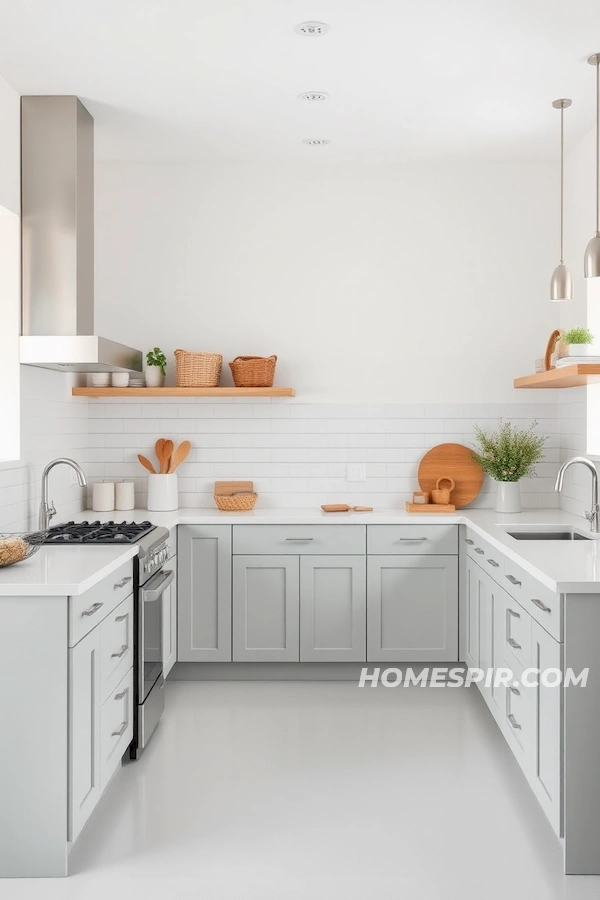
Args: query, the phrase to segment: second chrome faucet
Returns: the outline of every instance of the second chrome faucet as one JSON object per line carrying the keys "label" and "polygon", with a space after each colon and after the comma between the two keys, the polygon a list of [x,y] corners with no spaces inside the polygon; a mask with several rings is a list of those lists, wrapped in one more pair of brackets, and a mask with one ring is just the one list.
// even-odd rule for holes
{"label": "second chrome faucet", "polygon": [[600,517],[598,473],[595,464],[586,457],[578,456],[570,459],[563,463],[559,470],[555,485],[555,491],[560,492],[563,487],[564,474],[572,465],[579,464],[586,466],[590,471],[592,479],[592,497],[591,510],[585,514],[590,523],[590,530],[594,533],[600,533]]}

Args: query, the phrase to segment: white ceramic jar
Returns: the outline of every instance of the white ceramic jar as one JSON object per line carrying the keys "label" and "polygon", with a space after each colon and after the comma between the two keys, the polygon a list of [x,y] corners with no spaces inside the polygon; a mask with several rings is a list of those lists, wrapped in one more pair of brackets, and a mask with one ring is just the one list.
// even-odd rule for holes
{"label": "white ceramic jar", "polygon": [[148,477],[148,493],[147,506],[148,510],[157,511],[163,511],[174,510],[178,508],[178,477],[176,472],[169,474],[150,474]]}

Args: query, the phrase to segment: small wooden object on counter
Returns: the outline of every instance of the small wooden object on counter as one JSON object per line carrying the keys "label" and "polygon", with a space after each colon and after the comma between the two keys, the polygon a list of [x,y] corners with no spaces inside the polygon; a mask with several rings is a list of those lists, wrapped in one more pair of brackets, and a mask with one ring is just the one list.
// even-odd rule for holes
{"label": "small wooden object on counter", "polygon": [[456,443],[446,443],[437,446],[428,451],[421,460],[418,471],[418,479],[421,489],[430,493],[435,489],[437,481],[442,475],[453,478],[455,482],[455,487],[452,493],[452,502],[457,509],[465,506],[474,500],[480,492],[483,483],[484,471],[474,457],[473,452],[470,448]]}
{"label": "small wooden object on counter", "polygon": [[321,509],[325,512],[329,513],[354,511],[355,512],[368,512],[373,511],[373,507],[363,506],[350,506],[346,504],[327,504],[321,505]]}
{"label": "small wooden object on counter", "polygon": [[408,513],[431,513],[435,514],[440,513],[452,513],[456,511],[455,505],[451,504],[436,504],[432,503],[424,504],[417,504],[406,501],[405,506]]}
{"label": "small wooden object on counter", "polygon": [[214,494],[224,496],[242,492],[247,493],[252,493],[254,489],[253,481],[215,481]]}
{"label": "small wooden object on counter", "polygon": [[414,491],[413,494],[413,504],[417,505],[418,504],[422,505],[429,503],[429,494],[424,491]]}
{"label": "small wooden object on counter", "polygon": [[554,368],[551,358],[555,351],[557,340],[562,336],[563,332],[559,329],[555,329],[550,336],[547,344],[544,359],[544,368],[546,372]]}
{"label": "small wooden object on counter", "polygon": [[148,470],[152,474],[156,474],[156,470],[150,460],[149,460],[144,456],[138,453],[138,459],[142,466]]}
{"label": "small wooden object on counter", "polygon": [[[432,492],[432,502],[437,505],[448,505],[450,502],[450,496],[455,487],[454,479],[449,476],[442,476],[436,480],[436,487]],[[442,487],[443,482],[447,483],[447,487]]]}
{"label": "small wooden object on counter", "polygon": [[168,472],[173,473],[181,463],[183,463],[189,454],[191,448],[191,444],[189,440],[184,440],[177,448],[171,456]]}
{"label": "small wooden object on counter", "polygon": [[240,356],[228,364],[231,370],[234,383],[236,387],[272,387],[274,379],[275,369],[277,358],[276,354],[266,358],[251,356]]}

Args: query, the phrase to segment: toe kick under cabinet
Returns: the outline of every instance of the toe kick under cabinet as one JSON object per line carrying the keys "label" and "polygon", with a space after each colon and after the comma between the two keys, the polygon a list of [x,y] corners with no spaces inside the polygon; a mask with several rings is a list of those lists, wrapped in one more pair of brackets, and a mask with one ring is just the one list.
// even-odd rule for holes
{"label": "toe kick under cabinet", "polygon": [[358,525],[346,523],[302,526],[290,525],[179,526],[179,617],[178,660],[184,662],[350,662],[383,661],[403,662],[454,661],[458,660],[458,528],[452,525]]}

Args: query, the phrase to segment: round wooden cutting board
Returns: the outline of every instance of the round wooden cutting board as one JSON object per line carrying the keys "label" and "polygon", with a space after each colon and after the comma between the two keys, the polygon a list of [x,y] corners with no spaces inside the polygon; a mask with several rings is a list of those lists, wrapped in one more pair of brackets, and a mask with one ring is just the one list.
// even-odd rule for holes
{"label": "round wooden cutting board", "polygon": [[473,451],[467,447],[456,443],[445,443],[434,447],[426,453],[419,464],[418,479],[421,490],[430,492],[435,489],[437,480],[441,477],[448,476],[454,479],[455,487],[451,494],[450,501],[457,508],[462,508],[474,500],[480,492],[483,483],[484,475],[483,469],[473,458]]}

